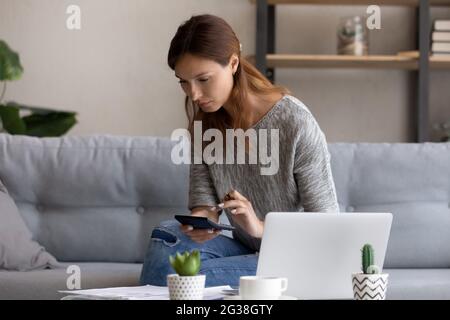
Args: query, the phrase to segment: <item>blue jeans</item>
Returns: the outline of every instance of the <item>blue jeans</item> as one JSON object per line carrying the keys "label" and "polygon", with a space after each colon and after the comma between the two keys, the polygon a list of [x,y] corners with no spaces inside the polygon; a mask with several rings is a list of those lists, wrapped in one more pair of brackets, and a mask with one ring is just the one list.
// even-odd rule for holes
{"label": "blue jeans", "polygon": [[256,253],[234,239],[221,235],[201,244],[193,241],[180,230],[180,223],[175,220],[161,222],[161,225],[153,230],[149,245],[142,270],[140,281],[141,285],[149,284],[159,286],[167,286],[166,277],[168,274],[175,273],[169,262],[169,255],[174,255],[178,251],[181,253],[185,251],[199,250],[201,257],[201,268],[199,273],[206,275],[206,287],[223,285],[238,286],[240,276],[256,274],[257,261],[258,257]]}

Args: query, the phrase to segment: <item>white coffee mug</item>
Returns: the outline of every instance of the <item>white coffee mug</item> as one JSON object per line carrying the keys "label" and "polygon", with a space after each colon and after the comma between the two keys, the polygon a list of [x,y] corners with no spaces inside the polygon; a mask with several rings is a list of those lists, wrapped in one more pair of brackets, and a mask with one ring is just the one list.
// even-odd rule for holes
{"label": "white coffee mug", "polygon": [[240,276],[240,281],[239,294],[242,300],[275,300],[279,299],[287,288],[288,284],[288,279],[280,277],[250,276]]}

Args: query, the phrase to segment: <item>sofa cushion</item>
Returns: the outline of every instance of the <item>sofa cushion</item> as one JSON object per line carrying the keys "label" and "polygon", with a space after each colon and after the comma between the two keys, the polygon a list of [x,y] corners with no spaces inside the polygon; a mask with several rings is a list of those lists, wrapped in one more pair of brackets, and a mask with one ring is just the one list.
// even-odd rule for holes
{"label": "sofa cushion", "polygon": [[382,143],[338,143],[330,145],[331,162],[339,203],[342,211],[357,212],[392,212],[393,220],[384,266],[388,268],[446,268],[450,267],[450,143],[432,143],[416,144],[398,143],[394,144]]}
{"label": "sofa cushion", "polygon": [[385,269],[384,272],[389,273],[388,286],[386,294],[387,299],[401,300],[405,299],[410,300],[416,299],[421,300],[431,299],[440,300],[450,300],[450,269],[414,269]]}
{"label": "sofa cushion", "polygon": [[188,214],[187,204],[189,171],[187,165],[176,165],[171,162],[171,148],[176,143],[167,138],[114,136],[105,135],[83,136],[66,136],[59,138],[40,138],[0,134],[0,175],[34,237],[41,244],[60,261],[109,262],[119,262],[130,263],[142,262],[152,229],[162,221],[173,218],[174,214]]}
{"label": "sofa cushion", "polygon": [[24,271],[38,269],[57,267],[58,263],[54,257],[35,241],[32,239],[32,235],[22,218],[13,200],[9,195],[1,180],[0,181],[0,269]]}
{"label": "sofa cushion", "polygon": [[67,283],[68,277],[74,273],[66,273],[67,267],[72,264],[79,266],[80,270],[81,289],[128,286],[139,286],[139,278],[142,266],[141,264],[113,263],[64,263],[62,268],[31,271],[27,272],[5,271],[0,271],[0,300],[9,299],[33,299],[37,300],[60,299],[68,294],[58,293],[59,290],[68,290]]}

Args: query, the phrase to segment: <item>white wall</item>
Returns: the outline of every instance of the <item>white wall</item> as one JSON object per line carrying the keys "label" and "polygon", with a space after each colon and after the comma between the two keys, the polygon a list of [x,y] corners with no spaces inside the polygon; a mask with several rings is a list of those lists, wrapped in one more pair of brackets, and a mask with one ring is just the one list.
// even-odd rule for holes
{"label": "white wall", "polygon": [[[166,61],[169,44],[179,24],[194,14],[209,13],[221,16],[232,26],[243,44],[244,54],[254,54],[256,14],[254,5],[246,0],[94,0],[0,0],[0,39],[6,40],[14,50],[19,52],[25,71],[23,79],[8,84],[6,99],[33,105],[78,111],[79,122],[69,134],[106,133],[128,135],[146,135],[169,136],[174,129],[186,126],[182,92]],[[413,80],[410,72],[390,70],[277,69],[277,82],[289,87],[293,93],[310,107],[330,141],[407,141],[412,138],[411,125],[411,112],[415,99]],[[336,42],[335,29],[340,16],[364,13],[365,7],[329,6],[279,6],[277,17],[277,51],[285,53],[335,53]],[[382,7],[382,30],[371,33],[371,54],[392,54],[402,50],[412,50],[415,46],[415,9],[400,7]],[[450,119],[450,71],[432,73],[432,111],[430,116],[433,121]],[[71,4],[80,5],[82,15],[82,30],[72,32],[66,28],[66,7]],[[449,9],[440,9],[433,14],[450,17]]]}

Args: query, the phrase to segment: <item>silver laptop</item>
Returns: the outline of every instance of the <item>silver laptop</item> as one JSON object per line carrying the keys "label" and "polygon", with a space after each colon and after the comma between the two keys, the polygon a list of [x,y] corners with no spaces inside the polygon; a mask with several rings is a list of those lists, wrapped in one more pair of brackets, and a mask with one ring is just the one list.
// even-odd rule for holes
{"label": "silver laptop", "polygon": [[351,273],[361,272],[361,249],[365,243],[369,243],[373,246],[375,263],[382,269],[389,237],[392,220],[392,213],[313,213],[291,212],[270,212],[265,219],[265,226],[258,260],[257,275],[262,276],[276,276],[288,278],[288,288],[284,295],[292,296],[302,299],[353,299]]}

